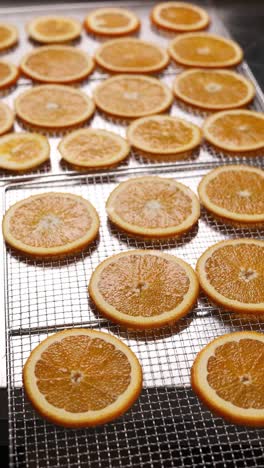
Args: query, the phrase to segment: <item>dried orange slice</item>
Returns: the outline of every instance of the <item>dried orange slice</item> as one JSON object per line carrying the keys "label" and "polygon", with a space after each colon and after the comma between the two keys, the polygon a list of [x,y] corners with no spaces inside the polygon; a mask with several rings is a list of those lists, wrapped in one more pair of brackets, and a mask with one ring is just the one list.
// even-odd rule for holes
{"label": "dried orange slice", "polygon": [[198,189],[200,199],[203,205],[214,215],[227,222],[236,223],[247,226],[254,226],[264,224],[264,170],[253,167],[242,165],[229,165],[214,169],[201,179]]}
{"label": "dried orange slice", "polygon": [[85,18],[84,25],[87,31],[101,36],[121,36],[129,34],[134,32],[138,30],[140,26],[140,22],[136,15],[131,11],[127,10],[123,8],[101,8],[93,11]]}
{"label": "dried orange slice", "polygon": [[86,78],[94,70],[94,61],[89,55],[79,49],[69,46],[55,45],[38,48],[28,53],[22,60],[20,66],[23,73],[30,78],[36,81],[51,83],[71,83],[80,81]]}
{"label": "dried orange slice", "polygon": [[14,112],[4,103],[0,101],[0,135],[4,135],[3,134],[8,132],[13,126],[15,118]]}
{"label": "dried orange slice", "polygon": [[25,91],[18,96],[15,100],[15,109],[20,119],[34,127],[50,129],[63,129],[82,124],[90,118],[94,112],[95,108],[94,102],[84,93],[76,89],[67,86],[57,85],[40,85]]}
{"label": "dried orange slice", "polygon": [[0,51],[2,51],[11,47],[15,45],[18,41],[18,34],[17,29],[13,26],[8,24],[2,23],[0,23]]}
{"label": "dried orange slice", "polygon": [[48,140],[45,136],[33,133],[21,132],[19,133],[10,133],[4,136],[0,137],[0,167],[8,170],[21,171],[33,168],[43,163],[49,159],[50,152],[50,148]]}
{"label": "dried orange slice", "polygon": [[97,107],[108,114],[120,117],[129,118],[134,118],[162,112],[168,109],[171,105],[173,101],[173,96],[171,90],[160,81],[152,77],[136,75],[119,75],[105,80],[97,86],[94,92],[94,99]]}
{"label": "dried orange slice", "polygon": [[197,262],[197,270],[201,286],[207,295],[215,302],[230,310],[249,313],[264,313],[264,241],[253,239],[231,239],[233,240],[222,241],[212,246],[204,252]]}
{"label": "dried orange slice", "polygon": [[94,240],[98,233],[99,227],[99,219],[96,211],[90,202],[81,197],[68,193],[51,192],[29,197],[12,205],[6,213],[3,219],[3,234],[6,242],[16,249],[34,256],[48,257],[72,253],[80,250],[84,248]]}
{"label": "dried orange slice", "polygon": [[187,33],[178,36],[170,43],[169,48],[170,56],[179,64],[192,67],[217,68],[233,66],[241,62],[243,58],[243,53],[239,45],[232,40],[219,36],[207,33]]}
{"label": "dried orange slice", "polygon": [[130,147],[127,141],[115,133],[108,131],[90,128],[85,129],[81,129],[73,132],[63,138],[58,147],[63,159],[72,164],[77,166],[97,169],[95,168],[110,167],[118,163],[125,159],[129,155]]}
{"label": "dried orange slice", "polygon": [[41,16],[43,17],[38,17],[29,22],[27,26],[27,31],[30,37],[35,40],[41,43],[49,44],[56,43],[62,43],[66,42],[71,41],[79,37],[81,33],[81,26],[80,22],[71,18],[66,17],[54,16]]}
{"label": "dried orange slice", "polygon": [[177,75],[173,87],[176,97],[191,105],[204,109],[215,110],[229,109],[233,108],[242,107],[249,103],[255,97],[255,89],[252,83],[241,75],[228,70],[207,70],[191,69]]}
{"label": "dried orange slice", "polygon": [[99,310],[108,318],[127,327],[138,329],[148,329],[162,327],[173,323],[189,312],[197,300],[199,289],[199,284],[196,274],[188,264],[174,256],[157,251],[141,250],[133,250],[128,252],[123,252],[108,258],[97,266],[91,277],[89,285],[89,293]]}
{"label": "dried orange slice", "polygon": [[236,152],[248,152],[264,148],[264,115],[261,113],[245,110],[231,110],[219,112],[208,117],[203,124],[203,130],[205,138],[214,145],[224,150]]}
{"label": "dried orange slice", "polygon": [[75,428],[99,425],[116,419],[129,409],[138,397],[142,388],[142,371],[141,366],[135,354],[120,340],[109,334],[89,329],[70,329],[52,335],[43,341],[32,351],[23,368],[23,382],[26,393],[33,406],[43,417],[58,425]]}
{"label": "dried orange slice", "polygon": [[200,144],[202,136],[199,127],[189,122],[179,118],[166,115],[157,116],[155,115],[138,119],[131,123],[127,131],[127,136],[129,141],[132,146],[147,153],[153,154],[164,155],[183,153],[192,150]]}
{"label": "dried orange slice", "polygon": [[17,68],[15,65],[8,63],[4,61],[0,61],[0,89],[8,88],[9,87],[16,83],[19,77],[19,73]]}
{"label": "dried orange slice", "polygon": [[121,38],[107,41],[96,50],[95,57],[97,64],[107,71],[117,73],[153,73],[163,70],[169,64],[169,57],[166,50],[153,43],[151,43],[135,38]]}
{"label": "dried orange slice", "polygon": [[121,183],[113,190],[108,199],[106,205],[107,212],[110,220],[120,228],[129,233],[134,234],[148,238],[156,238],[171,237],[179,235],[191,229],[198,219],[200,214],[200,204],[195,194],[186,186],[172,179],[162,178],[155,176],[145,176],[143,177],[133,178]]}
{"label": "dried orange slice", "polygon": [[197,31],[203,29],[207,27],[209,23],[209,17],[206,11],[198,6],[189,3],[181,2],[164,2],[159,4],[154,7],[151,13],[151,19],[154,24],[163,29],[168,30],[179,32]]}
{"label": "dried orange slice", "polygon": [[252,331],[242,331],[224,335],[217,338],[212,341],[200,351],[195,360],[191,372],[191,381],[193,389],[201,400],[215,413],[233,423],[251,426],[260,427],[264,426],[264,367],[263,363],[264,349],[264,334]]}

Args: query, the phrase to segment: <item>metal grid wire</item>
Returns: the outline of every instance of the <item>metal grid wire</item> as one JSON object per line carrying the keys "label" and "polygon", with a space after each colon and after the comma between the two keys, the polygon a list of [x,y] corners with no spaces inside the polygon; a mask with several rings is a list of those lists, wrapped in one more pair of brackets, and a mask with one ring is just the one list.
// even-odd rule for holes
{"label": "metal grid wire", "polygon": [[[145,332],[131,332],[113,324],[100,316],[88,298],[87,286],[91,273],[100,262],[110,255],[132,248],[157,248],[176,255],[194,266],[201,253],[210,245],[222,239],[236,237],[263,237],[264,231],[240,229],[221,224],[204,211],[197,227],[180,239],[163,242],[132,239],[111,226],[107,220],[104,203],[116,184],[133,175],[156,174],[156,168],[144,170],[126,170],[104,175],[75,177],[70,179],[57,178],[52,182],[42,182],[34,184],[12,184],[5,189],[5,208],[27,196],[51,190],[66,191],[84,196],[93,203],[99,214],[101,223],[99,240],[84,252],[73,257],[52,261],[30,260],[8,249],[5,253],[6,305],[8,348],[8,375],[11,453],[14,466],[37,467],[144,467],[213,467],[236,467],[261,466],[263,461],[263,431],[231,425],[214,416],[202,406],[190,387],[190,368],[197,352],[213,338],[228,332],[246,329],[263,330],[264,324],[261,318],[251,322],[237,314],[226,312],[211,304],[203,295],[194,310],[174,326],[157,331]],[[129,412],[115,422],[97,428],[77,431],[59,428],[39,418],[24,396],[21,379],[22,367],[31,350],[49,334],[61,329],[81,326],[105,330],[120,338],[132,348],[139,358],[143,368],[144,380],[144,389],[139,399]],[[161,176],[175,178],[195,190],[206,169],[192,170],[183,165],[181,171],[167,167],[158,171]]]}
{"label": "metal grid wire", "polygon": [[[25,179],[29,177],[34,178],[45,175],[63,173],[75,173],[76,169],[62,161],[57,146],[64,133],[42,132],[48,136],[51,148],[50,162],[20,175],[7,171],[0,170],[0,183],[6,181],[14,181],[20,178]],[[32,18],[42,14],[46,14],[46,10],[41,6],[17,9],[8,9],[2,15],[2,19],[14,24],[19,28],[20,40],[19,45],[8,53],[8,59],[18,64],[22,56],[37,45],[26,37],[24,25]],[[123,6],[129,7],[140,17],[142,25],[139,35],[140,38],[157,43],[166,48],[169,40],[173,38],[174,34],[161,31],[150,25],[149,13],[154,2],[148,2],[130,3],[114,2]],[[258,152],[255,157],[232,156],[219,151],[204,143],[200,148],[188,155],[188,160],[192,163],[208,162],[212,161],[225,163],[242,162],[253,163],[260,162],[263,157],[263,151]],[[128,122],[111,118],[97,111],[92,119],[84,125],[107,130],[115,132],[121,136],[125,136]],[[171,115],[181,117],[200,126],[207,114],[175,100],[169,112]],[[143,167],[154,163],[159,167],[169,163],[173,165],[181,164],[180,160],[149,159],[132,150],[128,158],[119,167]],[[56,14],[73,16],[81,21],[93,6],[75,5],[73,9],[70,5],[55,6],[51,10]],[[264,97],[245,62],[236,68],[240,73],[249,78],[256,84],[256,98],[249,108],[259,111],[264,111]],[[33,85],[30,80],[20,77],[18,85],[5,92],[2,96],[3,100],[12,107],[16,96]],[[96,68],[95,72],[86,80],[79,85],[80,89],[91,96],[94,88],[109,75]],[[102,39],[87,34],[83,31],[80,40],[73,43],[92,55]],[[217,34],[229,36],[221,22],[210,7],[210,1],[203,2],[212,18],[209,31]],[[182,69],[172,63],[167,69],[156,76],[171,88],[175,77]],[[31,129],[17,120],[14,127],[16,132]]]}

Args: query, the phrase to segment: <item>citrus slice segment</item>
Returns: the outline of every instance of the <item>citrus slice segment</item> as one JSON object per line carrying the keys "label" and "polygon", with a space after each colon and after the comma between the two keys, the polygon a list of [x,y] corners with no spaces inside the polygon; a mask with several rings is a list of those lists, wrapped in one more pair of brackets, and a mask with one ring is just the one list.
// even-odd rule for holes
{"label": "citrus slice segment", "polygon": [[9,106],[2,102],[0,102],[0,135],[4,135],[3,134],[8,132],[13,126],[15,118],[15,115],[13,111],[9,108]]}
{"label": "citrus slice segment", "polygon": [[143,177],[133,178],[121,183],[113,190],[108,199],[106,205],[106,209],[110,220],[120,228],[129,233],[134,234],[148,238],[156,238],[171,237],[179,235],[191,229],[198,219],[200,215],[200,204],[195,194],[186,186],[172,179],[162,178],[155,176],[145,176]]}
{"label": "citrus slice segment", "polygon": [[227,309],[240,312],[253,313],[264,313],[264,241],[253,239],[231,239],[233,240],[222,241],[212,246],[204,252],[197,262],[197,271],[201,286],[205,292],[213,301]]}
{"label": "citrus slice segment", "polygon": [[166,50],[153,43],[151,43],[135,38],[120,38],[107,41],[96,50],[95,57],[97,64],[107,71],[115,73],[152,73],[160,71],[167,67],[169,61],[169,57]]}
{"label": "citrus slice segment", "polygon": [[134,32],[138,30],[140,26],[140,22],[136,15],[131,11],[127,10],[123,8],[101,8],[93,11],[85,18],[84,25],[87,31],[97,35],[106,36],[120,36],[127,35]]}
{"label": "citrus slice segment", "polygon": [[15,107],[17,114],[21,120],[34,127],[54,130],[67,128],[79,125],[86,121],[91,117],[95,110],[95,106],[93,100],[84,93],[76,89],[67,86],[59,85],[40,85],[25,91],[18,96],[15,100]]}
{"label": "citrus slice segment", "polygon": [[189,312],[196,302],[199,291],[199,282],[193,269],[185,262],[173,256],[158,251],[140,250],[133,250],[115,255],[100,263],[92,274],[89,285],[89,293],[97,307],[107,318],[127,327],[138,329],[149,329],[162,327],[173,323]]}
{"label": "citrus slice segment", "polygon": [[63,159],[71,164],[82,167],[96,168],[109,167],[118,163],[125,159],[129,155],[130,147],[127,141],[118,135],[112,132],[98,129],[89,128],[75,131],[64,137],[61,141],[58,147]]}
{"label": "citrus slice segment", "polygon": [[185,66],[195,67],[214,68],[228,67],[236,65],[242,61],[243,57],[243,53],[239,45],[232,40],[219,36],[207,33],[187,33],[178,36],[171,42],[168,49],[171,57],[178,63]]}
{"label": "citrus slice segment", "polygon": [[181,32],[195,31],[204,29],[208,26],[209,22],[209,16],[205,10],[195,5],[189,3],[181,2],[164,2],[155,6],[152,11],[150,16],[153,23],[157,26],[163,29],[172,31]]}
{"label": "citrus slice segment", "polygon": [[89,329],[68,329],[50,336],[39,344],[31,353],[23,369],[23,381],[26,394],[34,407],[43,417],[58,425],[75,428],[93,426],[105,423],[117,418],[129,409],[138,397],[142,388],[142,371],[141,366],[135,354],[123,342],[111,335],[106,333]]}
{"label": "citrus slice segment", "polygon": [[2,51],[9,48],[10,47],[14,46],[18,41],[18,33],[17,29],[13,26],[5,23],[0,23],[0,51]]}
{"label": "citrus slice segment", "polygon": [[50,148],[48,140],[45,136],[38,134],[23,132],[19,133],[10,133],[4,136],[0,137],[0,167],[8,170],[21,171],[31,169],[43,163],[49,159],[50,152]]}
{"label": "citrus slice segment", "polygon": [[36,49],[28,53],[22,60],[20,66],[23,73],[30,78],[39,82],[56,83],[72,83],[80,81],[90,75],[94,68],[94,61],[89,55],[79,49],[70,46],[56,45],[46,46]]}
{"label": "citrus slice segment", "polygon": [[90,202],[81,197],[68,193],[50,192],[32,196],[16,203],[9,208],[3,219],[3,234],[6,242],[16,249],[34,256],[48,257],[76,252],[84,248],[94,240],[98,233],[99,227],[99,219],[96,211]]}
{"label": "citrus slice segment", "polygon": [[215,413],[235,424],[243,424],[249,426],[261,427],[264,426],[264,367],[263,363],[264,351],[264,334],[252,331],[242,331],[224,335],[217,338],[212,341],[200,351],[193,364],[191,372],[191,381],[193,389],[201,400]]}
{"label": "citrus slice segment", "polygon": [[228,109],[242,107],[249,103],[255,97],[255,89],[252,83],[241,75],[228,70],[204,70],[195,69],[191,70],[187,70],[177,75],[173,87],[175,96],[188,104],[204,109],[217,110]]}
{"label": "citrus slice segment", "polygon": [[11,86],[16,83],[19,77],[19,73],[17,67],[14,65],[1,60],[0,63],[0,89],[3,89]]}
{"label": "citrus slice segment", "polygon": [[253,167],[244,165],[229,165],[214,169],[204,176],[199,184],[198,191],[202,204],[214,215],[226,221],[244,224],[247,226],[264,223],[264,170]]}
{"label": "citrus slice segment", "polygon": [[71,41],[79,37],[81,33],[81,26],[80,22],[74,19],[66,17],[54,16],[41,16],[43,17],[38,17],[29,22],[27,26],[27,31],[30,37],[35,40],[41,43],[47,44],[58,43],[62,43],[66,42]]}
{"label": "citrus slice segment", "polygon": [[165,111],[170,107],[173,101],[173,96],[171,90],[160,81],[152,77],[136,75],[118,75],[105,80],[97,86],[94,92],[94,99],[97,107],[108,114],[119,117],[130,118],[136,118]]}
{"label": "citrus slice segment", "polygon": [[203,130],[205,138],[211,143],[221,149],[233,152],[248,152],[264,148],[264,116],[262,113],[245,110],[231,110],[216,113],[208,117],[203,124]]}
{"label": "citrus slice segment", "polygon": [[179,118],[166,115],[155,116],[157,115],[138,119],[131,123],[127,131],[127,138],[132,146],[147,153],[161,155],[169,155],[187,152],[197,147],[201,143],[202,135],[199,127],[189,122]]}

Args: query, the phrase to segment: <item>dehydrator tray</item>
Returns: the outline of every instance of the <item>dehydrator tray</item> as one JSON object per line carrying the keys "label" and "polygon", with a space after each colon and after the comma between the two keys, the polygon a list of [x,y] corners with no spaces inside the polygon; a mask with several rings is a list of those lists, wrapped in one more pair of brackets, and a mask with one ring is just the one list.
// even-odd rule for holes
{"label": "dehydrator tray", "polygon": [[[35,6],[15,8],[2,8],[1,13],[1,21],[13,23],[18,29],[20,40],[19,44],[5,54],[0,56],[18,65],[25,53],[37,46],[34,42],[28,39],[25,30],[25,26],[29,20],[37,16],[47,14],[47,7],[40,5]],[[62,173],[72,174],[76,172],[71,166],[62,161],[57,146],[64,133],[46,133],[49,139],[51,150],[50,162],[23,174],[16,174],[0,169],[0,183],[15,180],[19,177],[28,178],[38,178],[38,176]],[[161,31],[151,25],[149,19],[149,13],[155,2],[147,1],[114,2],[114,4],[132,9],[140,18],[142,25],[137,37],[156,43],[166,48],[169,42],[175,35],[171,33]],[[257,156],[249,158],[240,156],[231,156],[215,149],[204,142],[200,148],[194,151],[189,158],[189,163],[214,162],[229,163],[240,161],[256,163],[261,161],[264,152],[259,152]],[[109,3],[96,2],[95,4],[49,5],[49,14],[55,14],[73,17],[82,21],[92,8],[108,5]],[[113,131],[125,137],[128,122],[108,117],[97,110],[94,117],[84,125]],[[171,115],[182,117],[200,126],[207,114],[184,104],[175,99],[170,111]],[[154,163],[159,167],[169,163],[160,158],[153,161],[132,150],[127,160],[118,167],[142,167]],[[236,68],[242,74],[252,80],[256,88],[256,97],[250,108],[259,111],[264,111],[264,96],[245,61]],[[17,85],[1,94],[3,101],[12,107],[15,97],[33,85],[30,80],[21,76]],[[80,40],[74,41],[74,45],[92,55],[103,39],[88,34],[83,30]],[[91,96],[94,88],[109,75],[97,67],[91,76],[77,87]],[[210,5],[210,1],[198,2],[207,9],[212,19],[209,31],[220,35],[229,37],[228,33]],[[171,88],[175,77],[183,69],[172,62],[169,67],[156,76]],[[17,120],[14,127],[17,132],[29,129]],[[169,162],[173,165],[182,163],[176,160]]]}
{"label": "dehydrator tray", "polygon": [[[194,267],[198,258],[207,247],[220,240],[235,237],[264,237],[264,231],[233,228],[217,222],[204,209],[197,226],[178,240],[148,241],[133,239],[118,231],[108,222],[105,209],[106,198],[116,185],[132,176],[151,174],[175,178],[195,191],[200,180],[212,165],[206,165],[199,169],[184,164],[176,169],[166,165],[158,170],[155,166],[122,170],[103,174],[68,177],[60,176],[33,182],[8,184],[3,191],[4,209],[25,197],[47,191],[68,191],[88,198],[97,209],[101,220],[100,235],[96,242],[80,254],[59,260],[45,261],[29,259],[8,248],[4,248],[7,335],[8,381],[11,457],[13,466],[38,467],[135,467],[233,467],[261,466],[263,459],[263,441],[264,431],[231,425],[214,416],[199,401],[190,387],[190,369],[197,352],[213,338],[232,331],[253,329],[263,331],[264,322],[261,318],[251,321],[243,319],[240,315],[224,311],[213,305],[202,295],[193,311],[174,326],[146,333],[125,330],[101,317],[89,301],[87,287],[90,275],[99,262],[118,252],[135,248],[160,249],[184,259]],[[133,349],[142,363],[144,378],[144,389],[136,404],[123,417],[112,423],[101,427],[83,430],[67,430],[48,423],[39,417],[25,397],[22,385],[22,367],[31,350],[48,335],[58,330],[77,326],[107,331],[119,337]]]}
{"label": "dehydrator tray", "polygon": [[[227,332],[245,329],[263,330],[264,322],[259,319],[253,322],[246,321],[238,315],[223,311],[212,305],[202,295],[194,311],[173,327],[149,333],[128,332],[100,317],[88,299],[87,286],[91,272],[100,261],[112,254],[137,247],[162,249],[186,260],[193,266],[200,255],[208,246],[222,239],[242,236],[263,238],[264,232],[259,230],[248,231],[226,226],[214,221],[204,210],[197,227],[181,239],[152,243],[133,239],[121,234],[106,221],[105,200],[116,184],[130,176],[153,174],[176,178],[195,190],[202,175],[216,165],[242,162],[263,167],[263,152],[255,157],[231,157],[214,149],[205,143],[186,161],[155,161],[146,159],[134,152],[118,169],[106,172],[79,174],[61,161],[57,146],[62,134],[48,134],[51,147],[51,163],[24,174],[16,175],[0,170],[0,190],[2,198],[2,215],[11,204],[31,194],[51,190],[61,190],[83,195],[92,201],[100,214],[101,222],[100,237],[90,248],[76,256],[48,262],[27,259],[0,244],[3,250],[0,278],[5,314],[0,316],[0,360],[6,354],[9,416],[10,466],[21,468],[55,467],[82,468],[142,468],[205,467],[209,468],[263,466],[263,439],[264,431],[231,425],[212,415],[199,401],[190,387],[190,368],[197,352],[213,338]],[[127,414],[112,423],[96,428],[76,431],[60,428],[39,418],[25,397],[22,385],[22,367],[31,350],[48,335],[58,330],[75,326],[101,329],[118,336],[134,350],[142,363],[144,375],[144,387],[140,398]],[[13,23],[19,28],[20,44],[0,57],[19,65],[22,56],[36,45],[26,37],[24,26],[33,17],[47,14],[47,6],[40,4],[27,7],[10,7],[1,9],[1,21]],[[154,1],[111,2],[131,9],[141,18],[142,27],[138,36],[166,47],[173,34],[161,32],[151,26],[148,17]],[[82,20],[90,9],[110,3],[87,3],[59,5],[48,5],[48,13],[70,16]],[[87,125],[113,131],[125,136],[127,122],[109,118],[98,112]],[[174,101],[170,114],[180,116],[201,126],[205,114]],[[264,97],[247,64],[244,62],[236,69],[255,83],[256,97],[250,108],[260,111],[264,111]],[[209,31],[225,36],[229,35],[213,9],[209,0],[198,3],[207,9],[212,19]],[[83,30],[81,39],[72,43],[92,55],[102,39],[88,35]],[[14,98],[33,84],[21,76],[17,85],[0,97],[12,107]],[[79,85],[90,96],[95,86],[109,75],[97,68],[90,78]],[[181,69],[172,63],[167,69],[156,76],[169,86]],[[15,131],[23,131],[24,127],[16,120]],[[6,319],[6,353],[4,346],[4,319]],[[0,371],[0,386],[6,378]]]}

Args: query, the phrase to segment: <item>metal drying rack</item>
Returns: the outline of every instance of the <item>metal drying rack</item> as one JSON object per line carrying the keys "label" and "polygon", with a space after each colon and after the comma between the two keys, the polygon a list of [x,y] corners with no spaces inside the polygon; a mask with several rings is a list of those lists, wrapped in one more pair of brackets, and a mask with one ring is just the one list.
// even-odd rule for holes
{"label": "metal drying rack", "polygon": [[[133,151],[125,163],[114,171],[79,174],[61,163],[57,147],[61,135],[50,135],[51,162],[27,174],[16,176],[6,172],[1,173],[2,214],[13,203],[30,195],[50,190],[62,190],[82,195],[90,200],[98,211],[101,220],[100,237],[94,244],[78,255],[58,260],[46,261],[28,259],[3,245],[3,267],[0,272],[5,298],[7,377],[9,416],[9,431],[11,466],[31,468],[79,467],[106,468],[147,467],[151,468],[196,467],[234,467],[261,466],[263,462],[263,431],[229,424],[215,416],[202,405],[190,387],[190,369],[197,352],[212,339],[227,332],[248,329],[263,330],[264,322],[260,319],[252,321],[212,306],[202,294],[195,309],[174,326],[151,332],[131,332],[111,323],[100,316],[89,301],[87,287],[91,273],[100,262],[110,255],[132,248],[158,248],[183,258],[193,266],[205,248],[220,240],[235,237],[252,237],[263,238],[264,231],[240,229],[217,222],[203,209],[199,225],[179,240],[149,241],[133,239],[118,231],[106,220],[105,203],[107,196],[118,183],[134,175],[153,174],[177,178],[195,191],[202,176],[211,168],[220,164],[245,163],[263,167],[262,154],[253,158],[228,156],[213,149],[205,143],[185,162],[149,161]],[[140,398],[124,416],[109,424],[92,429],[70,430],[53,425],[40,418],[25,397],[22,385],[22,367],[31,350],[48,335],[58,330],[77,326],[94,328],[107,331],[119,337],[132,348],[141,361],[144,375],[144,387]],[[47,13],[44,6],[3,9],[2,19],[17,25],[21,39],[19,46],[8,53],[10,60],[17,64],[22,55],[34,46],[26,37],[23,26],[31,17]],[[132,8],[142,20],[140,37],[167,46],[168,34],[160,32],[150,26],[148,14],[153,2],[114,3]],[[82,20],[91,7],[81,4],[49,6],[51,13],[73,16]],[[94,127],[112,130],[124,136],[126,123],[110,119],[97,112],[90,124]],[[199,125],[205,115],[176,102],[172,105],[171,114],[181,116]],[[264,98],[246,63],[242,63],[237,69],[254,82],[257,92],[252,108],[259,111],[264,110]],[[76,45],[92,54],[99,40],[84,33]],[[98,69],[80,88],[91,95],[93,87],[107,75]],[[28,79],[20,78],[18,85],[2,99],[11,105],[15,96],[32,84]],[[174,64],[157,76],[170,87],[177,72],[181,71]],[[226,36],[227,32],[212,10],[207,8],[212,18],[211,31]],[[16,132],[23,129],[18,121],[15,125]],[[6,379],[2,374],[1,383]],[[0,321],[3,326],[3,316]]]}

